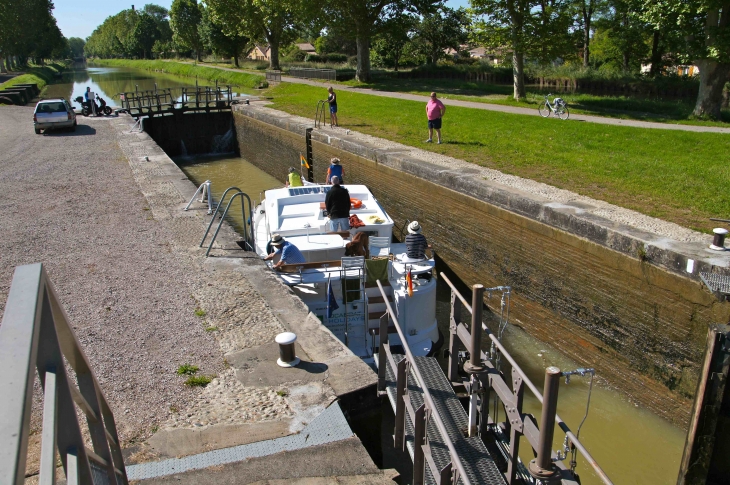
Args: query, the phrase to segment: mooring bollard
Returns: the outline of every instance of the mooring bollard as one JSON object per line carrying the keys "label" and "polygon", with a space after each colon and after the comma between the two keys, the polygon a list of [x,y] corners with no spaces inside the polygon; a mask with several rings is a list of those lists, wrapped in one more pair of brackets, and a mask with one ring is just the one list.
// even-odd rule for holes
{"label": "mooring bollard", "polygon": [[546,369],[541,418],[539,439],[537,453],[537,458],[530,461],[529,468],[530,474],[535,478],[544,482],[549,482],[559,477],[551,456],[559,387],[559,381],[562,374],[559,368],[552,366]]}
{"label": "mooring bollard", "polygon": [[277,364],[282,367],[293,367],[299,364],[300,360],[299,358],[295,356],[295,343],[297,338],[296,334],[289,332],[285,332],[277,335],[275,339],[276,343],[279,344],[279,357],[277,360]]}
{"label": "mooring bollard", "polygon": [[721,228],[716,228],[712,230],[714,234],[713,242],[710,246],[710,249],[722,251],[726,249],[724,246],[724,242],[725,238],[728,233],[728,230]]}

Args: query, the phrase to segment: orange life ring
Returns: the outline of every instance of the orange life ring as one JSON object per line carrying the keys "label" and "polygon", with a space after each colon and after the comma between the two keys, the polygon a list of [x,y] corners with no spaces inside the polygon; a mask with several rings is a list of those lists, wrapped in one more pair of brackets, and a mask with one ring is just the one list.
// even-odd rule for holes
{"label": "orange life ring", "polygon": [[350,198],[351,206],[352,209],[357,209],[361,207],[362,206],[362,202],[360,199],[354,198]]}

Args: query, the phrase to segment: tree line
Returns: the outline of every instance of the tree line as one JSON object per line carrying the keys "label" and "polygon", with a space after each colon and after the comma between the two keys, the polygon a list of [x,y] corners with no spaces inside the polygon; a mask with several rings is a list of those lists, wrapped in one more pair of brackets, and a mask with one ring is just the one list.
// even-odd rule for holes
{"label": "tree line", "polygon": [[155,5],[147,5],[140,11],[126,10],[105,20],[86,41],[86,55],[105,57],[135,57],[164,56],[184,52],[193,53],[199,60],[202,51],[208,50],[238,60],[239,55],[256,43],[269,45],[270,68],[279,70],[281,54],[291,55],[290,44],[296,40],[314,43],[319,54],[331,53],[354,54],[356,61],[356,79],[366,82],[371,79],[371,64],[397,69],[405,64],[435,63],[447,55],[446,50],[459,51],[464,45],[483,46],[499,55],[512,67],[515,99],[525,97],[525,65],[550,66],[569,64],[602,70],[638,73],[642,65],[651,65],[648,76],[660,76],[664,67],[695,63],[700,70],[700,87],[694,115],[719,118],[723,87],[730,78],[730,0],[470,0],[470,9],[450,9],[439,0],[325,0],[319,3],[299,0],[174,0],[169,11]]}
{"label": "tree line", "polygon": [[0,0],[0,70],[13,69],[27,64],[28,60],[32,60],[39,64],[43,64],[44,59],[65,57],[68,50],[68,42],[63,36],[52,14],[54,6],[50,0]]}

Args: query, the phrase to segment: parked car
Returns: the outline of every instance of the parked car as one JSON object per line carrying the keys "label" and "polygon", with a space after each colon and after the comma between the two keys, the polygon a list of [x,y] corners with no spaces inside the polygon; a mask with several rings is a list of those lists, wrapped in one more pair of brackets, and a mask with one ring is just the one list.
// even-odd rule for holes
{"label": "parked car", "polygon": [[34,126],[36,134],[41,134],[41,130],[68,128],[75,132],[77,124],[75,112],[69,103],[63,98],[55,98],[51,99],[43,99],[37,103],[34,113]]}

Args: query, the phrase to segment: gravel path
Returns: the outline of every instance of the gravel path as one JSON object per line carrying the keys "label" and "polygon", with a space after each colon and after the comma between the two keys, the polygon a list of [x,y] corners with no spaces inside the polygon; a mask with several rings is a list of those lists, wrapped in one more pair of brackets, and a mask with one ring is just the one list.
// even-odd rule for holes
{"label": "gravel path", "polygon": [[[195,311],[199,303],[194,299],[187,265],[170,250],[174,237],[164,223],[154,218],[131,173],[128,161],[120,150],[110,120],[80,118],[77,133],[61,132],[38,136],[33,133],[32,107],[0,107],[0,186],[3,196],[0,200],[0,226],[3,230],[0,240],[0,315],[3,311],[15,266],[43,261],[104,391],[114,410],[122,442],[128,443],[148,436],[151,429],[169,418],[171,409],[183,409],[202,392],[183,385],[184,379],[176,374],[177,366],[186,363],[197,364],[205,375],[219,374],[224,368],[223,354],[214,336],[206,332]],[[37,412],[32,423],[38,427]]]}

